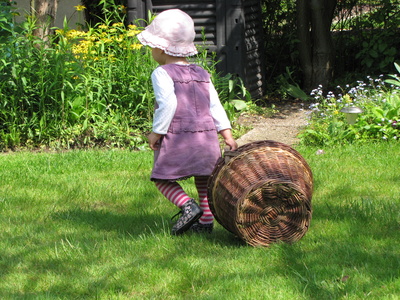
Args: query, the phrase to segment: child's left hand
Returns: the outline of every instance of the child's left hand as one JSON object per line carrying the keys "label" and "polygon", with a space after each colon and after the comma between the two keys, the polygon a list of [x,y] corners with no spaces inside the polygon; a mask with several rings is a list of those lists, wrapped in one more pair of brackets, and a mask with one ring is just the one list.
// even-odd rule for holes
{"label": "child's left hand", "polygon": [[230,149],[232,151],[236,150],[238,148],[238,144],[237,143],[233,138],[228,138],[230,139],[225,139],[225,143]]}
{"label": "child's left hand", "polygon": [[230,129],[224,129],[219,132],[222,136],[224,139],[225,144],[229,147],[232,152],[238,148],[238,144],[237,143],[234,139],[233,137]]}
{"label": "child's left hand", "polygon": [[162,136],[161,134],[158,134],[154,132],[152,132],[147,136],[149,143],[149,145],[152,150],[158,150],[158,146],[159,144],[158,142]]}

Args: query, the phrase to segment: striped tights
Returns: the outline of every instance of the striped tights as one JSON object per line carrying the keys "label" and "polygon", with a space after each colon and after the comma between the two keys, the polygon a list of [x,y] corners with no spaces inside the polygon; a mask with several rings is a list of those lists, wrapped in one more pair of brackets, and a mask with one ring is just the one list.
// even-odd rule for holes
{"label": "striped tights", "polygon": [[[171,202],[176,206],[180,207],[190,199],[191,199],[186,193],[178,182],[169,182],[164,181],[160,182],[155,182],[156,186],[163,195]],[[203,210],[203,214],[199,221],[202,224],[208,224],[213,222],[214,218],[208,204],[207,189],[207,183],[208,177],[195,177],[195,184],[198,194],[201,209]]]}

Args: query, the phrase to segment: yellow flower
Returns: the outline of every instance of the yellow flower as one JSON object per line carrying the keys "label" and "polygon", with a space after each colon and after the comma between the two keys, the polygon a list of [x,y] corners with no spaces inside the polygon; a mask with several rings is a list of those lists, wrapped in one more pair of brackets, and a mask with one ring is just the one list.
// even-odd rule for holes
{"label": "yellow flower", "polygon": [[351,97],[347,94],[343,96],[343,101],[344,99],[345,103],[351,103],[352,101]]}
{"label": "yellow flower", "polygon": [[92,41],[88,40],[84,40],[80,41],[80,44],[84,45],[88,47],[92,45]]}
{"label": "yellow flower", "polygon": [[64,35],[68,38],[72,39],[86,36],[86,32],[82,31],[78,31],[78,30],[73,29],[71,30],[70,30]]}
{"label": "yellow flower", "polygon": [[129,29],[133,30],[137,28],[137,26],[132,24],[129,24],[128,27]]}
{"label": "yellow flower", "polygon": [[136,30],[130,30],[127,32],[127,36],[130,37],[131,37],[135,36],[141,32],[142,31]]}
{"label": "yellow flower", "polygon": [[82,11],[86,9],[86,7],[82,5],[76,5],[78,6],[74,6],[77,11]]}
{"label": "yellow flower", "polygon": [[109,27],[107,25],[103,24],[102,24],[98,26],[98,28],[102,29],[106,29]]}
{"label": "yellow flower", "polygon": [[113,22],[112,27],[123,27],[124,26],[123,23],[119,22],[120,23],[114,23]]}
{"label": "yellow flower", "polygon": [[72,48],[72,53],[76,55],[78,54],[87,53],[87,49],[84,48],[78,45],[73,45]]}
{"label": "yellow flower", "polygon": [[107,58],[108,60],[108,61],[112,62],[116,61],[115,55],[113,54],[109,54]]}
{"label": "yellow flower", "polygon": [[130,48],[133,50],[137,50],[141,49],[143,45],[141,44],[134,44],[130,45]]}
{"label": "yellow flower", "polygon": [[64,34],[64,30],[62,29],[57,29],[56,28],[55,33],[59,35],[63,35]]}
{"label": "yellow flower", "polygon": [[123,5],[119,5],[118,7],[118,11],[119,9],[122,13],[126,14],[126,7]]}
{"label": "yellow flower", "polygon": [[135,30],[134,33],[136,34],[138,34],[142,31],[140,30]]}

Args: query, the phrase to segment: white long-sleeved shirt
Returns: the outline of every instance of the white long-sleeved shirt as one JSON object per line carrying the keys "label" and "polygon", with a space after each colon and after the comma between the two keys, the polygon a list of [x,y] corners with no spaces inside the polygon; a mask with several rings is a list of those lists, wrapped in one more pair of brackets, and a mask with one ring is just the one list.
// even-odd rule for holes
{"label": "white long-sleeved shirt", "polygon": [[[177,107],[177,100],[174,89],[174,83],[172,79],[164,69],[158,66],[153,72],[151,76],[155,96],[158,108],[155,109],[153,120],[153,132],[160,134],[166,134],[173,118]],[[210,92],[210,112],[216,126],[218,132],[225,129],[231,128],[230,122],[222,105],[219,99],[218,94],[213,84],[210,82],[209,86]]]}

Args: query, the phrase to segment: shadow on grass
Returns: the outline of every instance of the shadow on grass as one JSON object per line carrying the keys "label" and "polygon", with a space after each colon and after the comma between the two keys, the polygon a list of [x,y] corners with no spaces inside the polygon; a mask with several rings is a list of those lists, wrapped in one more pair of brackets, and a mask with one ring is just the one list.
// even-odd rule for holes
{"label": "shadow on grass", "polygon": [[[399,281],[400,271],[400,254],[398,245],[400,229],[399,218],[400,204],[398,199],[389,199],[375,190],[367,196],[361,196],[349,185],[345,184],[338,189],[334,189],[326,196],[330,200],[319,199],[313,202],[313,217],[310,228],[303,239],[292,245],[281,243],[273,244],[265,251],[265,255],[278,255],[279,263],[272,270],[267,267],[270,263],[269,259],[260,256],[258,263],[266,265],[265,272],[270,272],[269,276],[275,276],[279,278],[287,278],[293,289],[297,290],[307,299],[364,299],[369,297],[373,299],[397,299],[396,292],[400,291]],[[247,276],[261,281],[266,273],[254,274],[240,273],[241,278],[245,280]],[[232,279],[218,277],[218,281],[225,280],[229,281]],[[338,198],[337,202],[331,201]],[[222,240],[221,245],[226,241]]]}
{"label": "shadow on grass", "polygon": [[[314,212],[310,229],[303,239],[293,245],[277,244],[260,251],[249,246],[218,224],[211,235],[203,235],[199,238],[185,238],[170,245],[171,253],[157,250],[161,253],[159,259],[142,250],[123,267],[122,271],[109,266],[102,275],[95,278],[79,277],[77,269],[80,265],[92,266],[102,264],[101,251],[96,240],[101,236],[101,232],[114,232],[122,236],[120,245],[124,246],[124,236],[135,239],[145,235],[169,235],[169,214],[157,212],[159,208],[143,210],[138,207],[129,207],[130,212],[124,213],[113,207],[77,207],[53,212],[50,216],[56,225],[50,222],[36,224],[34,235],[49,226],[67,225],[54,232],[56,236],[52,240],[41,236],[40,245],[34,245],[34,240],[25,242],[26,237],[15,236],[14,241],[19,245],[25,245],[18,254],[3,256],[5,260],[1,266],[6,268],[0,272],[4,276],[14,270],[23,260],[27,268],[35,269],[36,273],[25,284],[25,291],[35,290],[35,286],[49,272],[85,281],[85,289],[68,281],[64,283],[56,282],[47,292],[31,294],[37,297],[58,295],[71,298],[104,292],[105,287],[118,291],[129,292],[128,283],[113,280],[113,276],[124,276],[134,271],[145,276],[145,270],[156,265],[168,272],[175,263],[187,262],[185,257],[176,260],[177,254],[188,246],[194,248],[200,245],[226,263],[225,257],[234,256],[232,263],[244,263],[247,254],[254,259],[254,272],[248,270],[240,270],[236,273],[210,275],[209,282],[224,282],[228,284],[240,275],[241,280],[247,283],[255,281],[259,285],[269,276],[288,279],[288,288],[299,293],[306,299],[340,299],[349,297],[353,299],[362,299],[369,296],[375,299],[384,298],[397,289],[400,266],[398,245],[399,235],[398,213],[400,207],[398,201],[382,201],[376,197],[375,193],[369,198],[350,198],[354,191],[349,189],[346,194],[333,189],[328,197],[336,199],[340,195],[349,196],[350,201],[324,201],[318,198],[313,205]],[[68,243],[67,237],[79,246],[67,248],[61,257],[54,256],[55,240],[61,252],[62,242]],[[52,255],[35,258],[30,257],[31,252],[52,253]],[[30,297],[29,292],[10,294],[10,297]],[[84,243],[85,239],[92,234],[91,230],[100,232],[100,235],[94,234],[90,243]],[[279,257],[275,262],[271,261],[270,256]],[[100,254],[87,255],[95,250]],[[138,243],[129,247],[143,247]],[[76,228],[77,234],[68,234]]]}
{"label": "shadow on grass", "polygon": [[164,230],[159,225],[164,220],[163,217],[157,214],[143,213],[139,213],[132,211],[132,213],[127,214],[117,213],[106,210],[98,210],[92,209],[90,210],[79,208],[69,210],[55,213],[53,219],[63,220],[80,225],[82,224],[87,225],[96,230],[105,231],[112,231],[127,234],[133,236],[137,236],[150,231],[155,232]]}
{"label": "shadow on grass", "polygon": [[[394,296],[399,287],[400,254],[398,245],[399,235],[398,211],[400,211],[400,205],[396,199],[382,201],[374,192],[371,198],[364,197],[354,198],[335,204],[321,203],[313,205],[314,212],[309,233],[304,238],[298,245],[283,245],[280,253],[282,260],[289,263],[288,268],[282,273],[298,283],[300,289],[301,285],[308,299],[339,299],[346,298],[350,295],[359,299],[370,297],[377,299]],[[350,188],[345,194],[340,191],[331,191],[334,199],[339,195],[353,195]],[[343,186],[340,190],[347,190]]]}
{"label": "shadow on grass", "polygon": [[[88,210],[80,208],[76,208],[70,210],[54,213],[52,219],[66,221],[80,225],[84,224],[95,230],[104,231],[112,231],[134,237],[146,234],[165,234],[169,235],[172,222],[169,216],[164,215],[135,212],[128,214],[115,213],[107,210]],[[201,237],[213,243],[223,246],[231,246],[233,247],[248,246],[245,242],[219,225],[217,225],[212,234],[201,234]],[[198,234],[188,232],[181,236],[198,236]],[[180,238],[176,237],[171,236],[171,238]]]}
{"label": "shadow on grass", "polygon": [[398,277],[399,263],[399,256],[392,247],[388,249],[372,246],[368,247],[368,243],[369,237],[360,235],[349,238],[354,232],[350,232],[343,237],[334,239],[326,238],[321,238],[319,242],[312,248],[312,252],[307,252],[298,247],[293,247],[286,244],[281,252],[282,261],[288,262],[287,270],[282,270],[280,275],[289,277],[293,282],[297,282],[299,290],[303,289],[303,294],[308,295],[307,299],[340,299],[348,297],[350,295],[356,299],[363,299],[369,296],[375,299],[393,294],[395,281]]}

